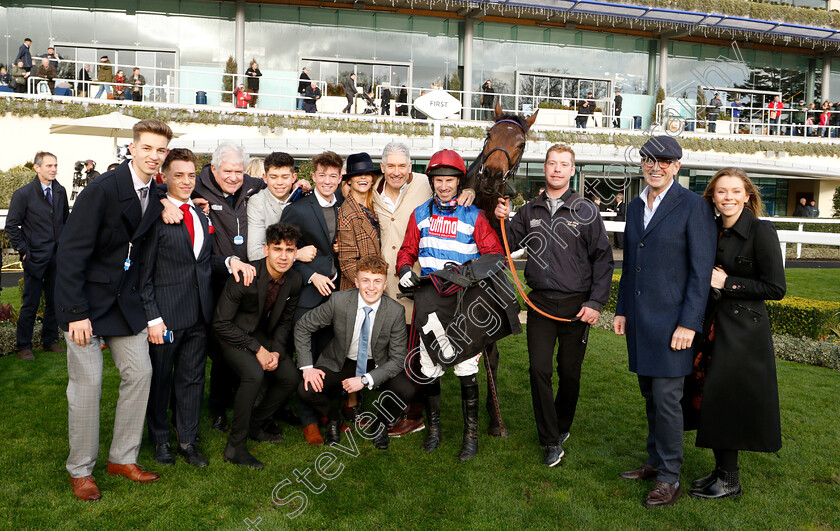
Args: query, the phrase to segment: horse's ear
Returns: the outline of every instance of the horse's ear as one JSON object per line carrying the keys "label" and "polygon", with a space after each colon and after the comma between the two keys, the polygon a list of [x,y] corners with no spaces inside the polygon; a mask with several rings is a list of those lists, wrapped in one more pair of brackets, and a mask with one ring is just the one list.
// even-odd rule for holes
{"label": "horse's ear", "polygon": [[528,131],[535,122],[539,109],[532,114],[532,115],[525,120],[525,121]]}
{"label": "horse's ear", "polygon": [[497,119],[502,117],[504,113],[500,104],[500,97],[496,102],[494,110],[495,116]]}

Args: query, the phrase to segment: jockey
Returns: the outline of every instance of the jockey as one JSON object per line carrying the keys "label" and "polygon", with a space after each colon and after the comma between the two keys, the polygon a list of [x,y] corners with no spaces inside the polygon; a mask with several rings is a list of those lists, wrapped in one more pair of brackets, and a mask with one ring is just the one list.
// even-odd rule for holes
{"label": "jockey", "polygon": [[[482,211],[474,206],[465,207],[457,204],[458,189],[467,172],[462,157],[452,150],[442,150],[433,154],[426,171],[435,196],[415,209],[409,221],[405,237],[397,257],[396,267],[402,288],[411,288],[419,285],[419,278],[412,270],[413,263],[419,261],[422,276],[441,269],[449,262],[460,264],[486,253],[503,253],[499,239]],[[481,353],[454,366],[454,372],[461,382],[462,404],[465,425],[463,443],[459,458],[464,461],[477,455],[478,391],[476,376]],[[421,372],[431,381],[426,384],[426,405],[428,433],[422,448],[429,453],[439,445],[441,433],[440,422],[440,378],[444,372],[443,367],[434,363],[421,340],[420,347]]]}

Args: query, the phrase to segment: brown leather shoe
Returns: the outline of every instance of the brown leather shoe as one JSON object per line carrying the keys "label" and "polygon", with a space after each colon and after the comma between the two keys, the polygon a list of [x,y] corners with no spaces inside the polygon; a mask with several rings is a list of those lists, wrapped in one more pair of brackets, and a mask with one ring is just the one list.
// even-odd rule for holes
{"label": "brown leather shoe", "polygon": [[120,475],[137,482],[144,483],[154,482],[161,478],[158,474],[144,470],[136,464],[128,464],[122,465],[108,462],[107,467],[107,472],[112,475]]}
{"label": "brown leather shoe", "polygon": [[17,354],[19,359],[23,360],[32,361],[36,360],[36,359],[31,349],[23,349],[17,352]]}
{"label": "brown leather shoe", "polygon": [[81,478],[76,478],[70,477],[70,484],[76,497],[81,500],[86,501],[95,501],[101,499],[101,494],[92,476],[86,476]]}
{"label": "brown leather shoe", "polygon": [[662,481],[657,481],[653,489],[648,494],[646,499],[643,504],[647,508],[671,506],[682,496],[683,491],[681,486],[677,487],[676,484],[667,483]]}
{"label": "brown leather shoe", "polygon": [[388,435],[391,437],[399,437],[413,433],[425,429],[424,418],[420,418],[414,419],[406,417],[401,417],[394,426],[388,430]]}
{"label": "brown leather shoe", "polygon": [[658,473],[658,469],[647,464],[645,464],[640,467],[635,469],[622,472],[619,476],[623,479],[634,480],[651,480],[656,478]]}
{"label": "brown leather shoe", "polygon": [[303,427],[303,434],[308,444],[315,446],[320,446],[324,444],[324,441],[321,435],[318,425],[317,424],[311,424]]}
{"label": "brown leather shoe", "polygon": [[51,344],[43,347],[44,352],[48,352],[65,353],[66,351],[65,349],[61,347],[59,343],[53,343]]}

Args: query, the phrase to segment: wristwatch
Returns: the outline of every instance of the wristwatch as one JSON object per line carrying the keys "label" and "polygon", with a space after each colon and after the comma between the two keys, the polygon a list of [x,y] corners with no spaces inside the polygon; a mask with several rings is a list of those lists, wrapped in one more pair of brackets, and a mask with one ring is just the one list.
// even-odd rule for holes
{"label": "wristwatch", "polygon": [[362,375],[361,377],[361,381],[362,385],[366,387],[369,386],[369,382],[370,383],[367,377],[367,375]]}

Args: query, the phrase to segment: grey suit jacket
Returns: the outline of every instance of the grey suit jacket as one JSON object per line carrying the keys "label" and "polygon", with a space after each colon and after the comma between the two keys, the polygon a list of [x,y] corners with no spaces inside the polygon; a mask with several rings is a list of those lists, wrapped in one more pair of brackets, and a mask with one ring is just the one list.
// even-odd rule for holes
{"label": "grey suit jacket", "polygon": [[279,222],[283,210],[287,203],[280,203],[272,196],[269,190],[265,188],[250,198],[247,207],[248,234],[247,245],[247,252],[249,261],[256,261],[265,257],[263,249],[266,239],[266,227]]}
{"label": "grey suit jacket", "polygon": [[[319,330],[330,325],[334,327],[334,337],[321,354],[315,366],[335,372],[340,371],[344,364],[352,339],[358,304],[358,289],[351,289],[333,293],[325,303],[304,314],[297,322],[294,333],[298,367],[312,366],[311,336]],[[407,333],[405,323],[405,311],[402,305],[383,294],[380,306],[375,317],[371,338],[371,355],[377,367],[369,373],[377,387],[404,370],[404,363],[407,356]]]}

